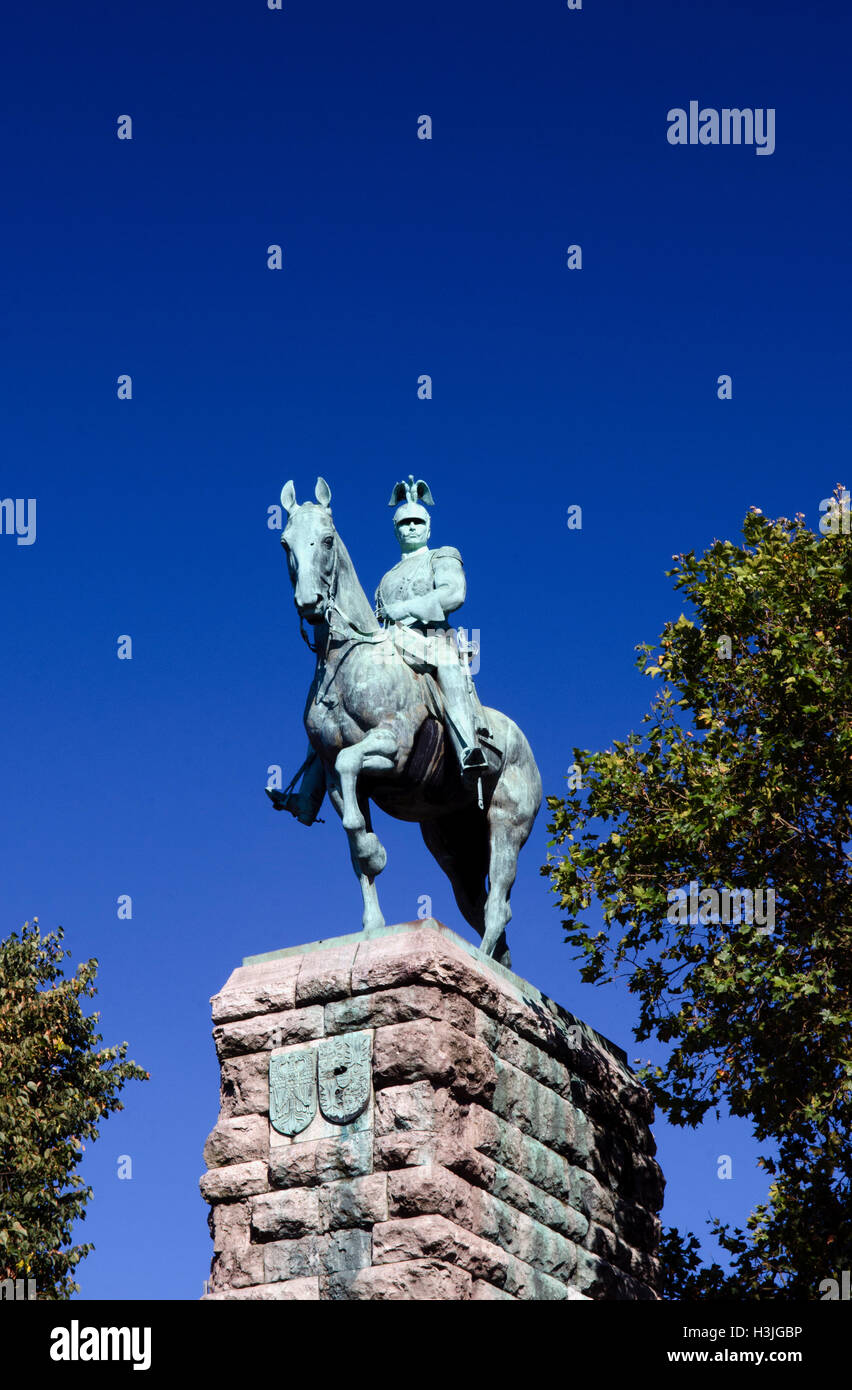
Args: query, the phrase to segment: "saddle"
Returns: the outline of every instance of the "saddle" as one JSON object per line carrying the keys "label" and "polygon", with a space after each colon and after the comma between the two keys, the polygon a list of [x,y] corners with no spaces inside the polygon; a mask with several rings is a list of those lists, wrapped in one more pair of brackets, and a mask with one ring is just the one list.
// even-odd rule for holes
{"label": "saddle", "polygon": [[[506,751],[497,740],[488,720],[474,685],[472,696],[475,729],[477,738],[483,749],[492,771],[498,771]],[[425,703],[430,715],[444,727],[446,720],[443,698],[436,679],[428,672],[415,672],[418,681],[422,684]]]}

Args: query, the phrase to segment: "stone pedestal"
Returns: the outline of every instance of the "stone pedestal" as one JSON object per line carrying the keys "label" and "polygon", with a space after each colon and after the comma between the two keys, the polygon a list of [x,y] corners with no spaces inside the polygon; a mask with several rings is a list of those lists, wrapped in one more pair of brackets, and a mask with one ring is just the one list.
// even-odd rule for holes
{"label": "stone pedestal", "polygon": [[624,1052],[432,918],[248,958],[213,999],[214,1040],[221,1063],[221,1111],[204,1149],[208,1170],[201,1182],[215,1248],[207,1299],[315,1300],[653,1299],[658,1281],[657,1247],[663,1183],[649,1126],[653,1111],[648,1095],[629,1072]]}

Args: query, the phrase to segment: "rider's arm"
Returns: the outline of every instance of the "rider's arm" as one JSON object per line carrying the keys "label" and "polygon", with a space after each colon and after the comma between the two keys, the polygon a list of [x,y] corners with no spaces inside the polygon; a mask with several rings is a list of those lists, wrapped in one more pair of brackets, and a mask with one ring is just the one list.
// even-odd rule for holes
{"label": "rider's arm", "polygon": [[435,587],[425,595],[413,596],[405,600],[407,619],[427,623],[442,623],[447,614],[459,608],[464,601],[466,589],[464,573],[459,552],[447,546],[431,555]]}
{"label": "rider's arm", "polygon": [[461,557],[458,551],[451,547],[444,547],[432,553],[432,565],[435,582],[435,589],[429,597],[438,599],[444,616],[462,607],[466,594],[466,582]]}

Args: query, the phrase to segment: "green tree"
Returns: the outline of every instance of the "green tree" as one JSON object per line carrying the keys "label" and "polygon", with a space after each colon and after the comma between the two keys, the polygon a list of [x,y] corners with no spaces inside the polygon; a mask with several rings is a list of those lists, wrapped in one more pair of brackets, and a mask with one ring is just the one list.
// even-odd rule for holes
{"label": "green tree", "polygon": [[[712,1110],[750,1118],[756,1137],[773,1151],[759,1160],[773,1182],[743,1231],[712,1222],[732,1269],[700,1269],[695,1238],[668,1231],[663,1249],[669,1297],[820,1298],[819,1282],[852,1267],[852,577],[848,503],[838,488],[833,534],[815,536],[801,517],[771,521],[753,508],[743,523],[744,546],[717,540],[705,553],[676,556],[675,587],[690,600],[694,616],[667,623],[658,646],[637,646],[639,670],[659,683],[642,730],[598,753],[574,749],[583,784],[564,798],[550,797],[552,844],[563,849],[543,867],[561,906],[567,942],[579,948],[583,980],[600,983],[626,977],[639,1005],[638,1041],[653,1036],[670,1047],[667,1063],[640,1072],[661,1110],[673,1124],[695,1126]],[[692,883],[703,889],[774,890],[774,931],[745,921],[725,923],[706,898],[700,913],[686,912],[673,894]],[[604,930],[595,930],[582,920],[595,896],[602,907]]]}
{"label": "green tree", "polygon": [[0,943],[0,1279],[34,1279],[38,1299],[64,1299],[79,1290],[71,1276],[76,1264],[94,1248],[91,1244],[70,1246],[73,1223],[85,1217],[85,1205],[93,1194],[74,1170],[82,1157],[83,1141],[97,1138],[99,1122],[108,1112],[124,1108],[117,1096],[127,1079],[148,1079],[148,1074],[132,1061],[123,1061],[128,1045],[98,1049],[101,1038],[94,1028],[99,1015],[84,1016],[81,999],[95,995],[96,959],[79,965],[73,978],[63,979],[62,928],[42,936],[36,919]]}

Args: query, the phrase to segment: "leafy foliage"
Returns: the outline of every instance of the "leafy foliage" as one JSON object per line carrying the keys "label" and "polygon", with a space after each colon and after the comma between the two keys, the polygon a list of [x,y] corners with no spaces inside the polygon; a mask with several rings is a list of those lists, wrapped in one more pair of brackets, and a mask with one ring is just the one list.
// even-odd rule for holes
{"label": "leafy foliage", "polygon": [[[672,1045],[666,1066],[646,1067],[641,1074],[663,1113],[675,1124],[694,1126],[724,1102],[735,1116],[750,1117],[758,1140],[771,1140],[777,1156],[761,1160],[774,1183],[744,1232],[713,1223],[721,1244],[733,1257],[731,1276],[696,1269],[694,1248],[674,1235],[667,1249],[680,1297],[816,1297],[820,1280],[852,1265],[852,808],[852,538],[843,532],[818,538],[800,517],[771,521],[753,508],[743,523],[744,546],[718,540],[702,555],[677,555],[673,586],[691,601],[697,621],[684,616],[666,624],[658,646],[640,645],[637,666],[661,684],[643,721],[647,728],[602,752],[573,751],[584,785],[564,798],[549,797],[554,841],[564,852],[542,867],[560,901],[567,941],[579,949],[584,981],[605,982],[625,973],[639,1004],[638,1041],[651,1036]],[[687,888],[692,881],[704,888],[775,890],[775,931],[763,933],[747,922],[726,925],[711,911],[669,921],[670,890]],[[602,906],[605,929],[596,931],[582,921],[595,895]]]}
{"label": "leafy foliage", "polygon": [[70,1247],[73,1223],[83,1217],[92,1192],[74,1171],[82,1156],[84,1140],[97,1138],[99,1122],[108,1112],[124,1108],[117,1095],[128,1078],[148,1079],[148,1073],[131,1061],[124,1061],[127,1045],[98,1049],[97,1014],[87,1018],[82,1011],[81,998],[95,995],[96,959],[81,964],[72,978],[62,978],[63,929],[42,936],[36,919],[0,943],[0,1279],[34,1278],[39,1299],[62,1299],[79,1290],[71,1276],[75,1266],[93,1247],[89,1244]]}

